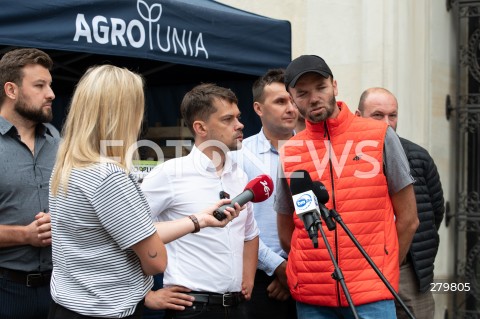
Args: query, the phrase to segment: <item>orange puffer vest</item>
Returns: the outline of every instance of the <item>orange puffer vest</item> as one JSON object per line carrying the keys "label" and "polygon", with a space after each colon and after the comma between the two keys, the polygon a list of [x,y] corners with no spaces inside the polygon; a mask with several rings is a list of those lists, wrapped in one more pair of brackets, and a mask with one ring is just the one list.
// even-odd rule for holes
{"label": "orange puffer vest", "polygon": [[[289,173],[303,169],[308,171],[313,181],[320,180],[327,188],[330,198],[326,206],[330,209],[335,208],[347,226],[393,287],[398,290],[399,274],[398,251],[398,242],[393,210],[383,169],[383,148],[387,125],[383,122],[357,117],[352,114],[344,103],[338,102],[341,111],[337,118],[314,124],[307,121],[306,129],[295,136],[284,146],[281,152],[283,166],[289,183]],[[301,219],[294,214],[295,228],[292,237],[287,269],[288,282],[292,296],[295,300],[305,303],[329,307],[348,306],[341,284],[331,277],[334,268],[323,239],[319,233],[318,248],[314,248]],[[335,231],[330,231],[322,224],[338,264],[343,273],[346,284],[355,305],[359,305],[393,298],[393,296],[338,223]]]}

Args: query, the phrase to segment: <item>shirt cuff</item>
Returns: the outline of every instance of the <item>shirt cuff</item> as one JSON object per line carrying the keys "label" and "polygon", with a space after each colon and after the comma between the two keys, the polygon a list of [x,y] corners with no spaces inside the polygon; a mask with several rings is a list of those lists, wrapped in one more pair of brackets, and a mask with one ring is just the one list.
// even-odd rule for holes
{"label": "shirt cuff", "polygon": [[264,244],[261,240],[260,243],[258,260],[258,264],[257,268],[265,272],[269,276],[273,276],[274,272],[280,265],[285,259],[279,255],[274,252]]}

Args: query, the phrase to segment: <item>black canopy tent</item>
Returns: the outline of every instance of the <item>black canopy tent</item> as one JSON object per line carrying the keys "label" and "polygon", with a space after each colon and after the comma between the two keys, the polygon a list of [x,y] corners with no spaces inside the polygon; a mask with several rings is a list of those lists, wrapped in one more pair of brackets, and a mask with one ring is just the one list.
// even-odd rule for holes
{"label": "black canopy tent", "polygon": [[[14,47],[36,47],[44,50],[52,56],[56,65],[52,71],[57,98],[54,106],[65,110],[74,86],[86,69],[91,65],[109,63],[127,67],[144,75],[147,83],[148,125],[177,126],[179,117],[178,107],[184,93],[193,86],[202,82],[212,82],[232,88],[239,98],[245,124],[245,132],[247,136],[256,132],[260,125],[251,108],[251,85],[256,78],[270,68],[285,67],[291,60],[291,30],[289,21],[275,20],[240,10],[209,0],[16,0],[4,5],[0,11],[0,55]],[[63,118],[57,110],[55,124],[59,127]]]}

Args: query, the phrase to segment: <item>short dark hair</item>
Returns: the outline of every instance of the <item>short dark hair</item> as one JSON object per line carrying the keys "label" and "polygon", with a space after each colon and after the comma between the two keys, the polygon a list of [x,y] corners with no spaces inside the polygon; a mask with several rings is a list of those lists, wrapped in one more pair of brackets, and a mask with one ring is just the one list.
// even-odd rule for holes
{"label": "short dark hair", "polygon": [[212,83],[204,83],[206,84],[201,84],[193,88],[193,89],[186,93],[181,103],[181,113],[185,123],[194,136],[195,132],[193,126],[194,121],[199,120],[208,121],[209,116],[217,111],[216,107],[214,105],[214,100],[216,99],[225,100],[231,103],[238,104],[238,100],[234,92],[230,89],[218,86]]}
{"label": "short dark hair", "polygon": [[279,83],[284,84],[285,76],[285,69],[269,69],[267,73],[262,76],[255,81],[252,87],[253,101],[263,103],[264,101],[264,90],[265,86],[270,85],[273,83]]}
{"label": "short dark hair", "polygon": [[27,65],[41,65],[50,71],[53,66],[53,62],[49,55],[39,49],[31,48],[21,48],[12,50],[4,54],[0,61],[0,105],[4,102],[6,95],[4,88],[5,83],[12,82],[19,86],[21,86],[24,75],[23,68]]}

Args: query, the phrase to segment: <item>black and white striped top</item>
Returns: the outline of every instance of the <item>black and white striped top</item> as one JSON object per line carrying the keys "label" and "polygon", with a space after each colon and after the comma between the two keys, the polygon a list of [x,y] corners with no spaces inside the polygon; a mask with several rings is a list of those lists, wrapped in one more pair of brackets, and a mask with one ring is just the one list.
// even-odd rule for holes
{"label": "black and white striped top", "polygon": [[82,169],[73,169],[70,178],[66,197],[61,193],[54,197],[51,193],[49,198],[52,223],[53,274],[51,284],[51,293],[55,302],[82,315],[109,318],[121,318],[132,314],[136,306],[152,287],[152,277],[143,274],[139,259],[130,247],[153,234],[156,230],[151,220],[149,207],[140,189],[132,176],[127,176],[122,168],[110,163],[101,163]]}

